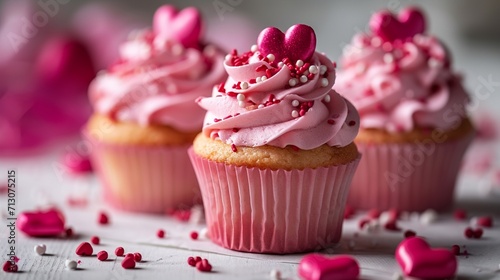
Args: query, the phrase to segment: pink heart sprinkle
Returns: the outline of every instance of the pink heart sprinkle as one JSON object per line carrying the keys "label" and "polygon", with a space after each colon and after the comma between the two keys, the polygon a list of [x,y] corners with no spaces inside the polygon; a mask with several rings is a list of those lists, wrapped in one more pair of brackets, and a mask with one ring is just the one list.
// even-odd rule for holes
{"label": "pink heart sprinkle", "polygon": [[310,60],[315,51],[316,45],[316,36],[314,31],[310,26],[302,24],[297,24],[288,29],[285,34],[282,31],[275,27],[268,27],[261,32],[258,37],[258,50],[265,56],[272,53],[275,57],[275,63],[282,61],[282,59],[287,58],[294,62],[300,59],[305,62]]}
{"label": "pink heart sprinkle", "polygon": [[18,228],[27,235],[35,237],[46,237],[59,235],[65,231],[65,222],[63,214],[59,210],[55,209],[51,209],[47,211],[24,212],[20,213],[17,219]]}
{"label": "pink heart sprinkle", "polygon": [[76,251],[75,251],[78,256],[91,256],[93,252],[93,248],[90,243],[86,242],[83,242],[77,247]]}
{"label": "pink heart sprinkle", "polygon": [[411,238],[404,239],[398,246],[395,253],[397,261],[401,267],[405,275],[418,278],[431,279],[451,278],[455,275],[457,268],[457,261],[455,255],[451,250],[442,248],[434,249],[430,248],[427,242],[418,237],[409,237]]}
{"label": "pink heart sprinkle", "polygon": [[332,258],[327,258],[319,254],[309,254],[304,256],[300,262],[298,270],[299,274],[303,279],[310,280],[321,280],[332,279],[345,280],[358,279],[360,271],[359,265],[353,257],[345,255],[346,256],[339,256]]}
{"label": "pink heart sprinkle", "polygon": [[193,7],[189,7],[179,11],[174,7],[170,5],[164,5],[157,9],[153,19],[153,29],[155,34],[167,39],[173,39],[187,48],[194,48],[198,46],[202,28],[202,20],[199,11]]}
{"label": "pink heart sprinkle", "polygon": [[389,11],[382,11],[374,14],[371,18],[369,25],[373,33],[381,38],[385,41],[392,42],[396,40],[404,41],[415,36],[417,34],[421,34],[425,32],[426,24],[424,15],[418,8],[410,7],[401,11],[397,17]]}

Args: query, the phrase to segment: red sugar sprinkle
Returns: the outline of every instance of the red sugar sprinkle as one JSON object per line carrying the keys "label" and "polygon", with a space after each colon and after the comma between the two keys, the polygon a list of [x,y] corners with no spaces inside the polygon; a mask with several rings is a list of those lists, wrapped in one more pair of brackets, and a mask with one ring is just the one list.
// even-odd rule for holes
{"label": "red sugar sprinkle", "polygon": [[81,242],[77,248],[76,247],[75,253],[79,256],[91,256],[93,252],[93,249],[89,242],[83,242],[82,243]]}
{"label": "red sugar sprinkle", "polygon": [[218,90],[219,92],[224,93],[226,92],[224,87],[225,85],[225,83],[223,82],[219,85]]}
{"label": "red sugar sprinkle", "polygon": [[231,148],[233,152],[237,152],[237,148],[235,144],[233,144],[232,143]]}
{"label": "red sugar sprinkle", "polygon": [[133,255],[131,256],[126,257],[122,260],[121,265],[124,269],[131,269],[135,268],[136,264],[134,256]]}
{"label": "red sugar sprinkle", "polygon": [[257,67],[256,67],[255,71],[257,72],[266,71],[268,69],[266,65],[261,65]]}
{"label": "red sugar sprinkle", "polygon": [[370,222],[369,221],[368,219],[361,219],[360,221],[359,219],[358,225],[359,229],[363,229],[365,225],[366,225]]}
{"label": "red sugar sprinkle", "polygon": [[66,237],[68,237],[68,238],[73,236],[74,233],[71,227],[67,228],[65,231]]}
{"label": "red sugar sprinkle", "polygon": [[203,261],[202,260],[202,258],[200,256],[196,256],[195,259],[196,263]]}
{"label": "red sugar sprinkle", "polygon": [[479,226],[490,228],[493,226],[493,221],[492,217],[488,216],[481,216],[483,217],[478,217],[476,223]]}
{"label": "red sugar sprinkle", "polygon": [[117,247],[115,250],[115,255],[118,256],[123,256],[124,254],[124,248],[122,247]]}
{"label": "red sugar sprinkle", "polygon": [[142,255],[139,253],[137,252],[133,254],[134,256],[135,261],[137,262],[141,262],[142,260]]}
{"label": "red sugar sprinkle", "polygon": [[251,84],[255,84],[256,83],[256,79],[252,78],[254,79],[250,79],[249,82]]}
{"label": "red sugar sprinkle", "polygon": [[203,260],[197,263],[196,266],[197,269],[202,272],[208,272],[212,271],[212,267],[208,261],[207,259],[203,259]]}
{"label": "red sugar sprinkle", "polygon": [[103,250],[103,251],[98,252],[97,255],[97,259],[101,261],[104,261],[108,259],[108,254],[107,252]]}
{"label": "red sugar sprinkle", "polygon": [[357,123],[355,121],[351,121],[347,124],[350,126],[353,126]]}
{"label": "red sugar sprinkle", "polygon": [[232,49],[230,53],[233,57],[234,56],[238,55],[237,49]]}
{"label": "red sugar sprinkle", "polygon": [[187,261],[190,266],[195,267],[197,262],[196,262],[195,258],[191,256],[192,257],[188,257]]}
{"label": "red sugar sprinkle", "polygon": [[157,233],[156,234],[158,238],[164,238],[165,236],[165,231],[162,229],[158,229]]}
{"label": "red sugar sprinkle", "polygon": [[453,245],[451,248],[451,250],[454,254],[455,255],[460,255],[460,246],[458,245]]}
{"label": "red sugar sprinkle", "polygon": [[197,240],[198,238],[198,233],[196,231],[192,231],[190,234],[190,238],[193,240]]}
{"label": "red sugar sprinkle", "polygon": [[334,121],[336,120],[330,119],[326,122],[329,122],[327,123],[333,125],[337,122]]}
{"label": "red sugar sprinkle", "polygon": [[471,239],[469,238],[473,238],[474,234],[474,232],[472,228],[468,227],[467,227],[464,232],[465,237]]}
{"label": "red sugar sprinkle", "polygon": [[415,232],[411,230],[406,230],[404,233],[405,238],[413,237],[416,236],[416,232]]}
{"label": "red sugar sprinkle", "polygon": [[462,220],[466,219],[467,215],[465,211],[461,209],[456,209],[453,214],[455,219],[458,220]]}
{"label": "red sugar sprinkle", "polygon": [[378,219],[380,216],[381,212],[379,210],[374,208],[374,209],[369,210],[368,214],[367,212],[367,217],[371,219]]}
{"label": "red sugar sprinkle", "polygon": [[232,131],[236,133],[237,132],[241,129],[237,128],[233,128]]}
{"label": "red sugar sprinkle", "polygon": [[215,118],[214,117],[214,122],[218,122],[222,120],[221,119]]}
{"label": "red sugar sprinkle", "polygon": [[92,236],[90,240],[91,243],[95,245],[99,245],[100,241],[99,237],[97,236]]}
{"label": "red sugar sprinkle", "polygon": [[479,228],[475,229],[473,233],[473,237],[476,239],[480,239],[482,237],[483,233],[483,229]]}
{"label": "red sugar sprinkle", "polygon": [[109,219],[108,215],[104,212],[100,212],[99,215],[98,219],[98,223],[102,225],[106,225],[109,224]]}
{"label": "red sugar sprinkle", "polygon": [[401,230],[397,225],[397,224],[396,220],[391,220],[387,222],[384,226],[385,229],[391,231],[401,231]]}
{"label": "red sugar sprinkle", "polygon": [[231,92],[227,92],[227,96],[232,97],[237,97],[237,93],[235,92],[229,91]]}

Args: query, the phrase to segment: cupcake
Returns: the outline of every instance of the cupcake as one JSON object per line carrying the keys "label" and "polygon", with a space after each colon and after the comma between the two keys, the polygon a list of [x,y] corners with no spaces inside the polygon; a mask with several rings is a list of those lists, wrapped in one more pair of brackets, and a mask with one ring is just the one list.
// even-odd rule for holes
{"label": "cupcake", "polygon": [[345,48],[341,61],[342,68],[339,72],[337,82],[334,87],[354,104],[361,116],[360,131],[355,141],[363,157],[353,180],[347,204],[359,209],[379,208],[379,210],[394,209],[406,211],[421,211],[431,209],[442,211],[452,207],[454,189],[462,158],[474,135],[474,131],[465,108],[470,99],[462,85],[462,77],[452,70],[452,62],[448,49],[436,38],[425,33],[426,25],[425,18],[421,11],[415,8],[406,8],[396,15],[386,11],[375,13],[370,20],[371,33],[363,33],[355,35],[350,45]]}
{"label": "cupcake", "polygon": [[305,24],[293,25],[284,35],[279,29],[272,27],[263,30],[259,36],[257,45],[252,46],[250,51],[239,54],[235,49],[227,55],[223,64],[229,76],[227,81],[215,87],[211,97],[200,98],[197,103],[207,111],[202,132],[196,138],[189,152],[200,186],[206,213],[208,233],[212,241],[228,249],[249,252],[282,254],[318,250],[338,242],[341,234],[344,208],[349,186],[360,157],[353,141],[358,131],[359,117],[353,106],[331,88],[335,81],[335,67],[325,55],[315,51],[316,39],[314,30]]}
{"label": "cupcake", "polygon": [[201,20],[199,12],[191,7],[178,12],[171,6],[161,6],[154,15],[153,28],[134,33],[120,48],[120,61],[105,71],[101,72],[92,83],[89,89],[89,95],[94,112],[84,129],[84,134],[89,140],[92,146],[91,156],[93,165],[102,183],[105,200],[116,208],[132,211],[154,213],[161,213],[177,208],[189,207],[201,201],[198,185],[187,152],[194,138],[201,130],[205,112],[194,101],[200,96],[210,96],[213,86],[225,80],[227,76],[222,65],[225,55],[214,45],[204,43],[200,40]]}

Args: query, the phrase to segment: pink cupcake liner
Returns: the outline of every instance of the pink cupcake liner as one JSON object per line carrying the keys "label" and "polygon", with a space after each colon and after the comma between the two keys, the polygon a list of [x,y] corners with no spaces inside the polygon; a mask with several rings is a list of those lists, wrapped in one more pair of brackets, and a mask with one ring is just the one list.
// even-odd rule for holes
{"label": "pink cupcake liner", "polygon": [[191,147],[189,154],[199,181],[203,199],[209,236],[217,244],[229,249],[248,252],[284,254],[320,250],[338,242],[341,236],[344,209],[350,183],[359,161],[359,158],[346,165],[321,168],[289,171],[240,167],[219,163],[197,156]]}
{"label": "pink cupcake liner", "polygon": [[427,209],[433,209],[437,211],[449,210],[453,206],[455,185],[463,156],[468,146],[474,138],[474,132],[458,139],[441,143],[432,142],[430,138],[424,145],[416,143],[392,144],[374,144],[356,143],[363,157],[353,178],[347,204],[357,209],[367,210],[375,208],[380,210],[397,209],[401,211],[423,211]]}
{"label": "pink cupcake liner", "polygon": [[93,166],[102,184],[104,198],[106,202],[116,208],[128,211],[152,213],[164,213],[172,209],[190,207],[201,202],[201,196],[195,174],[187,153],[189,145],[157,147],[119,145],[103,143],[87,135],[92,145],[91,158]]}

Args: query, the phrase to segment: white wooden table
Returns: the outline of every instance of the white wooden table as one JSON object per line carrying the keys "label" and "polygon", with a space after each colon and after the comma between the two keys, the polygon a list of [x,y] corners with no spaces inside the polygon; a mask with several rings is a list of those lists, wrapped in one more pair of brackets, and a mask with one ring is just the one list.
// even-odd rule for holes
{"label": "white wooden table", "polygon": [[[269,279],[271,270],[276,269],[280,271],[284,279],[299,279],[296,269],[302,255],[281,256],[238,253],[218,247],[205,238],[194,241],[188,235],[193,230],[200,231],[204,226],[178,221],[172,217],[131,214],[109,209],[100,199],[98,182],[92,175],[76,177],[56,172],[60,148],[51,152],[28,158],[0,161],[1,178],[6,178],[6,170],[14,167],[17,171],[18,187],[16,211],[33,210],[40,206],[57,205],[65,214],[68,226],[72,227],[76,234],[74,238],[30,238],[18,232],[16,238],[16,253],[20,260],[18,264],[20,273],[0,273],[0,279],[176,279]],[[471,174],[460,179],[457,206],[466,209],[469,216],[480,215],[495,215],[495,226],[491,229],[486,229],[482,238],[478,240],[465,238],[463,232],[470,220],[459,222],[454,220],[451,213],[440,215],[437,223],[424,225],[413,214],[399,225],[404,229],[411,229],[427,239],[432,246],[450,247],[454,244],[465,246],[470,256],[459,256],[459,279],[500,279],[500,197],[486,193],[485,181]],[[360,215],[344,222],[344,235],[339,245],[323,252],[330,254],[351,254],[359,261],[363,279],[390,279],[401,271],[394,258],[394,249],[403,238],[403,232],[389,232],[384,230],[374,233],[361,232],[356,228]],[[96,257],[78,257],[75,253],[76,247],[83,241],[89,241],[94,234],[100,237],[102,245],[94,245],[94,254],[101,250],[107,250],[110,258],[107,262],[99,262]],[[126,270],[121,267],[121,258],[114,257],[114,249],[118,246],[124,247],[126,252],[141,252],[144,262],[138,263],[136,269]],[[6,259],[7,250],[6,205],[6,195],[2,194],[0,198],[3,224],[0,228],[0,249],[2,264]],[[213,267],[213,273],[203,273],[187,264],[188,256],[200,256],[209,260]],[[89,199],[89,205],[82,207],[68,206],[68,197],[84,197]],[[111,220],[110,225],[104,226],[97,224],[98,213],[103,210],[107,212]],[[74,271],[66,269],[64,264],[66,259],[80,260],[79,269]],[[47,245],[47,254],[43,256],[36,255],[32,248],[41,242]],[[160,239],[156,236],[156,231],[161,228],[166,231],[166,238]],[[354,232],[360,232],[355,238]]]}

